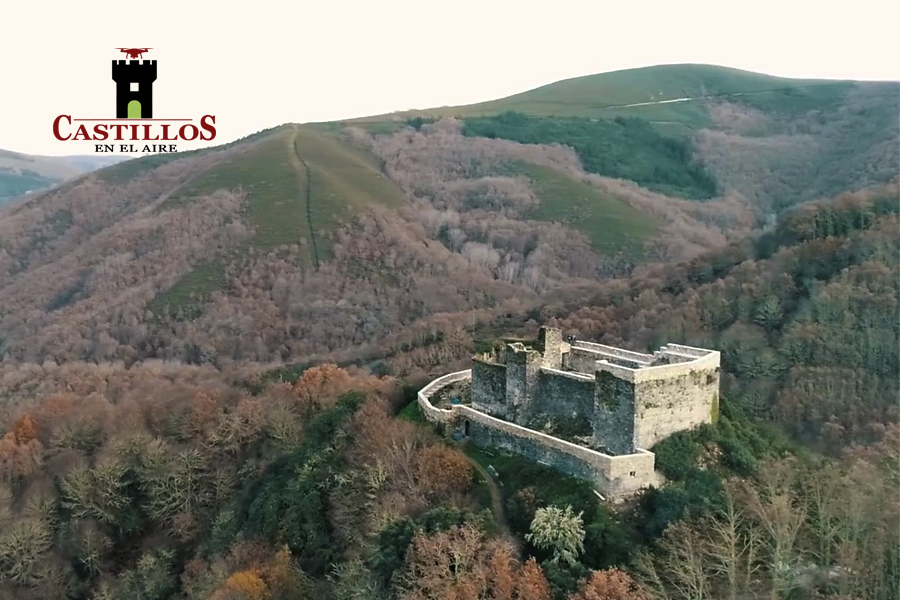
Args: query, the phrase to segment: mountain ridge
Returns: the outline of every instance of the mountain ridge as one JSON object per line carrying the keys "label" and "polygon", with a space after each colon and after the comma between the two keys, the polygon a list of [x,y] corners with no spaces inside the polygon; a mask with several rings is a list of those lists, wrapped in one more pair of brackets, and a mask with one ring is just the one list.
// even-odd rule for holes
{"label": "mountain ridge", "polygon": [[128,156],[94,155],[76,155],[56,156],[30,155],[8,150],[0,149],[0,204],[30,192],[42,190],[88,172],[127,160]]}
{"label": "mountain ridge", "polygon": [[[671,101],[693,94],[708,97],[726,94],[762,93],[776,91],[781,88],[830,87],[843,87],[859,84],[893,84],[899,82],[838,79],[815,79],[782,77],[722,66],[694,63],[673,63],[590,74],[559,80],[504,97],[465,105],[412,109],[342,120],[348,123],[363,123],[431,116],[486,116],[508,110],[519,110],[533,115],[554,116],[612,117],[619,116],[617,109],[633,108],[636,103]],[[587,101],[560,101],[557,97],[541,98],[549,93],[553,96],[582,96],[586,92],[593,96]],[[661,79],[665,85],[663,90],[652,90],[651,81]],[[675,114],[687,118],[691,113],[681,112]],[[680,82],[675,89],[670,86],[675,79]]]}
{"label": "mountain ridge", "polygon": [[[751,234],[780,212],[812,199],[880,185],[892,176],[898,124],[889,102],[855,86],[836,94],[779,93],[748,105],[718,100],[702,107],[711,126],[689,135],[671,133],[635,116],[611,118],[551,117],[505,111],[494,117],[409,119],[378,127],[363,123],[283,124],[222,145],[183,153],[146,156],[106,167],[0,211],[0,323],[6,332],[0,351],[14,359],[41,360],[56,356],[129,361],[156,358],[196,361],[285,360],[360,347],[399,344],[444,320],[477,320],[496,312],[519,313],[551,294],[572,302],[588,297],[599,279],[622,278],[658,263],[678,263]],[[633,85],[619,94],[676,94],[703,85],[709,94],[737,79],[765,88],[773,79],[714,67],[692,67],[694,79],[678,81],[679,65],[625,72]],[[599,103],[597,82],[588,81],[581,97]],[[39,318],[24,316],[36,306],[43,307]],[[653,73],[672,75],[661,84]],[[73,319],[82,329],[61,326]]]}

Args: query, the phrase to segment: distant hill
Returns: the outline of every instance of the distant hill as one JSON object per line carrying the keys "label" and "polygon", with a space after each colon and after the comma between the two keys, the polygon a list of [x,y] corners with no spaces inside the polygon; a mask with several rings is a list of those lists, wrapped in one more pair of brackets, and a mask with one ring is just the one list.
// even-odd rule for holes
{"label": "distant hill", "polygon": [[[372,131],[388,131],[408,122],[415,124],[443,117],[460,118],[475,135],[490,135],[527,143],[560,143],[574,147],[588,170],[604,176],[629,179],[649,188],[683,197],[701,199],[730,192],[740,193],[763,210],[777,212],[802,201],[831,196],[843,191],[888,183],[896,178],[900,155],[900,82],[871,82],[782,78],[712,65],[680,64],[631,69],[564,80],[501,99],[464,106],[421,109],[349,120]],[[643,164],[637,169],[610,155],[624,152]],[[640,124],[654,128],[663,139],[653,139]],[[645,147],[637,149],[635,139],[640,137]],[[522,114],[529,119],[503,118]]]}
{"label": "distant hill", "polygon": [[223,146],[182,153],[148,156],[109,166],[0,210],[0,330],[4,331],[0,352],[11,358],[42,361],[50,357],[96,360],[170,358],[191,361],[276,360],[334,351],[367,352],[364,345],[376,342],[402,346],[442,321],[537,302],[542,294],[563,294],[566,285],[583,295],[599,277],[625,273],[646,261],[689,257],[753,226],[751,213],[729,201],[685,202],[584,172],[571,149],[466,136],[456,123],[447,122],[380,136],[338,126],[280,126]]}
{"label": "distant hill", "polygon": [[[774,215],[811,199],[882,185],[896,176],[900,95],[895,85],[829,81],[787,85],[784,80],[719,67],[680,65],[592,76],[555,84],[519,96],[541,100],[495,106],[502,113],[454,118],[393,116],[346,123],[285,124],[221,146],[174,154],[151,155],[106,167],[0,209],[0,355],[13,360],[139,360],[157,358],[219,364],[242,360],[275,361],[337,354],[380,358],[419,347],[418,366],[438,364],[440,352],[431,347],[456,328],[524,316],[536,322],[548,297],[574,307],[596,296],[601,281],[687,260],[739,240],[774,222]],[[626,107],[615,118],[572,116],[586,107],[671,100],[699,92],[703,99],[653,105],[675,110],[666,124],[635,115],[647,105]],[[569,115],[553,116],[549,105],[572,107]]]}
{"label": "distant hill", "polygon": [[80,155],[55,157],[28,155],[0,149],[0,203],[22,195],[26,193],[45,189],[72,177],[126,160],[129,157],[106,155]]}
{"label": "distant hill", "polygon": [[108,166],[130,159],[128,156],[115,156],[100,154],[95,155],[81,155],[63,156],[59,158],[83,172],[93,171]]}
{"label": "distant hill", "polygon": [[455,117],[460,118],[497,115],[507,111],[514,111],[536,116],[611,118],[618,116],[634,116],[650,120],[669,121],[697,126],[712,122],[701,101],[713,98],[752,96],[775,96],[788,90],[804,90],[803,96],[815,101],[838,97],[857,83],[853,81],[795,79],[778,77],[725,67],[699,64],[673,64],[623,70],[578,77],[559,81],[504,98],[469,105],[412,110],[348,120],[351,122],[378,122],[390,120],[403,120],[415,117]]}

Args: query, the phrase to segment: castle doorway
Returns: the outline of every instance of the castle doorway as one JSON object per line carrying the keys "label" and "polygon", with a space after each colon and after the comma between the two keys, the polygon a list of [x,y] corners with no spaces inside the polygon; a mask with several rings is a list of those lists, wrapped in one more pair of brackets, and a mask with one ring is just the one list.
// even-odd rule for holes
{"label": "castle doorway", "polygon": [[141,118],[141,102],[137,100],[133,100],[128,103],[127,110],[127,118]]}
{"label": "castle doorway", "polygon": [[470,423],[467,419],[464,424],[464,434],[467,438],[470,434]]}

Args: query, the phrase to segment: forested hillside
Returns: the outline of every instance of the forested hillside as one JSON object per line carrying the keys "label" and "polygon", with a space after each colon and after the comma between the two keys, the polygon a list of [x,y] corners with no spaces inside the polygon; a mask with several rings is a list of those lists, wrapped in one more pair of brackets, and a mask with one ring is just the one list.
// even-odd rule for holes
{"label": "forested hillside", "polygon": [[445,327],[446,322],[470,322],[537,304],[542,294],[580,294],[604,276],[628,273],[637,263],[687,258],[750,230],[757,217],[734,197],[699,204],[651,193],[634,185],[586,174],[571,149],[462,136],[459,122],[450,120],[375,138],[360,130],[336,133],[286,127],[239,144],[155,163],[152,157],[118,165],[0,213],[0,353],[11,359],[32,361],[173,359],[221,365],[236,360],[295,360],[355,348],[360,354],[380,352]]}
{"label": "forested hillside", "polygon": [[[282,125],[215,148],[132,160],[97,171],[0,209],[0,598],[59,600],[894,600],[900,575],[900,409],[900,186],[897,182],[900,86],[789,80],[704,65],[672,65],[571,79],[495,102],[324,124]],[[647,352],[671,341],[722,351],[721,407],[716,422],[666,438],[653,449],[664,483],[618,506],[599,500],[591,485],[503,452],[449,441],[422,418],[414,394],[431,377],[468,366],[472,353],[509,338],[532,338],[541,324],[561,327],[566,334]]]}
{"label": "forested hillside", "polygon": [[[394,417],[403,397],[397,381],[322,364],[284,382],[261,386],[253,372],[150,362],[134,366],[78,364],[5,367],[1,394],[21,399],[0,416],[0,595],[22,599],[159,600],[371,599],[628,600],[715,598],[891,599],[899,573],[896,505],[898,427],[888,426],[881,441],[832,459],[788,456],[789,444],[751,424],[725,399],[718,424],[669,439],[654,448],[669,484],[645,492],[632,504],[614,508],[598,501],[589,485],[516,458],[448,445],[409,409]],[[487,485],[485,465],[496,465],[503,488]]]}
{"label": "forested hillside", "polygon": [[[804,205],[783,215],[773,230],[680,264],[641,267],[630,279],[599,283],[586,303],[549,295],[526,311],[481,314],[482,323],[449,317],[416,343],[393,346],[378,370],[411,382],[325,365],[264,372],[259,365],[234,362],[222,368],[155,362],[3,364],[0,457],[0,591],[18,598],[148,599],[412,598],[588,599],[717,598],[892,599],[900,569],[896,488],[900,481],[895,461],[900,435],[897,422],[898,192],[896,185]],[[446,446],[409,404],[397,417],[423,370],[444,371],[489,335],[533,335],[537,321],[562,326],[569,332],[642,350],[670,340],[722,348],[725,370],[721,416],[716,424],[667,439],[653,449],[668,483],[619,508],[599,504],[589,486],[511,456]],[[496,467],[504,487],[491,491],[477,467]],[[802,450],[797,441],[818,445],[829,458]]]}
{"label": "forested hillside", "polygon": [[468,133],[532,143],[569,145],[577,152],[587,172],[634,181],[647,188],[678,197],[701,199],[722,195],[740,194],[747,202],[765,213],[775,213],[798,203],[895,181],[900,157],[900,83],[788,79],[708,65],[676,64],[590,75],[557,82],[513,96],[474,105],[428,109],[357,119],[352,122],[377,130],[401,122],[420,122],[448,116],[464,120]]}
{"label": "forested hillside", "polygon": [[800,439],[821,441],[823,448],[838,448],[847,443],[877,441],[888,424],[897,422],[900,323],[897,317],[900,306],[900,236],[898,186],[888,188],[843,195],[835,200],[808,203],[784,214],[773,231],[678,266],[655,268],[605,290],[588,306],[545,309],[541,316],[582,337],[650,349],[671,341],[721,349],[726,376],[722,392],[755,417],[779,421]]}

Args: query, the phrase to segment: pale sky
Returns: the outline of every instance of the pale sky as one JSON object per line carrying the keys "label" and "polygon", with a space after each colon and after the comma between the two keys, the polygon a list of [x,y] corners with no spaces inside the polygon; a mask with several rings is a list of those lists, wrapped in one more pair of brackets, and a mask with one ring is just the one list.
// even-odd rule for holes
{"label": "pale sky", "polygon": [[[750,3],[721,0],[556,0],[547,3],[499,0],[414,1],[410,0],[299,2],[295,0],[252,0],[232,3],[189,0],[57,0],[28,0],[5,5],[0,46],[3,109],[0,113],[0,148],[43,155],[93,154],[95,142],[56,141],[51,130],[55,116],[69,113],[75,118],[115,118],[115,85],[111,78],[111,60],[125,58],[115,47],[153,47],[143,58],[158,60],[158,78],[154,86],[154,117],[177,118],[216,114],[217,145],[280,123],[334,120],[416,108],[466,104],[502,97],[570,77],[656,64],[710,63],[786,77],[880,80],[900,80],[900,0],[861,0],[832,4],[809,0],[758,0]],[[209,144],[178,142],[179,151]]]}

